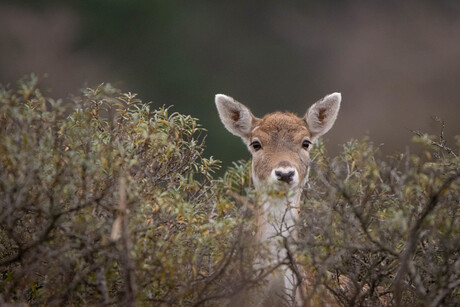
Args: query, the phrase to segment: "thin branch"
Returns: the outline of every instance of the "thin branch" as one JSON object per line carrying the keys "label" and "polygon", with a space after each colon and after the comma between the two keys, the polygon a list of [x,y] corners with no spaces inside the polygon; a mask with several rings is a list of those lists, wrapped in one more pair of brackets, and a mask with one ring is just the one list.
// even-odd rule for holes
{"label": "thin branch", "polygon": [[[439,142],[430,140],[430,144],[444,150],[453,156],[458,160],[459,158],[457,154],[451,148],[447,146],[445,141],[444,138],[444,121],[443,124],[441,131],[440,140]],[[424,136],[423,135],[420,131],[410,130],[411,132],[420,137]]]}
{"label": "thin branch", "polygon": [[439,202],[441,195],[447,191],[452,183],[460,177],[460,173],[457,173],[446,180],[443,184],[439,190],[430,197],[429,201],[411,228],[408,237],[406,241],[406,245],[400,256],[401,262],[393,283],[394,287],[395,297],[395,306],[401,306],[402,295],[403,287],[403,280],[409,268],[409,263],[415,250],[417,246],[418,239],[421,225],[427,216],[432,212]]}

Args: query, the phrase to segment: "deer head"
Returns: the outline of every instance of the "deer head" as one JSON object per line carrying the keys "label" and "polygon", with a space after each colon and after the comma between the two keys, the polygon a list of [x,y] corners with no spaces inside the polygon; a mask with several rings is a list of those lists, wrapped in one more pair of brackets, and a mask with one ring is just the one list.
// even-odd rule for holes
{"label": "deer head", "polygon": [[257,188],[265,182],[285,182],[292,188],[301,188],[307,183],[308,171],[310,161],[309,152],[312,146],[318,138],[326,133],[334,124],[340,107],[341,93],[333,93],[314,103],[307,111],[304,117],[299,117],[291,113],[285,113],[277,112],[265,115],[262,119],[255,117],[247,107],[227,95],[217,94],[215,100],[220,118],[226,128],[233,134],[240,137],[247,146],[252,155],[252,177]]}

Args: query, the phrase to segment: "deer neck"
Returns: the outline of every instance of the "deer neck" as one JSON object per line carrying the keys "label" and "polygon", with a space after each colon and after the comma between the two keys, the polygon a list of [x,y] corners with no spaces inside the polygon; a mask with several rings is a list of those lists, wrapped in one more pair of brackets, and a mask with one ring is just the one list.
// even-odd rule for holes
{"label": "deer neck", "polygon": [[282,259],[285,255],[285,249],[282,243],[285,239],[290,240],[295,239],[296,235],[295,229],[295,225],[298,219],[300,198],[301,191],[297,188],[290,196],[282,197],[271,197],[267,195],[262,195],[258,215],[258,233],[257,237],[260,243],[266,245],[270,252],[271,259]]}
{"label": "deer neck", "polygon": [[256,239],[263,247],[266,252],[262,257],[256,259],[254,264],[256,269],[261,269],[266,272],[273,272],[267,276],[267,283],[263,292],[263,301],[268,303],[268,305],[283,305],[293,297],[295,297],[295,289],[297,282],[294,272],[290,270],[287,266],[281,265],[287,258],[289,251],[289,242],[296,238],[295,225],[298,219],[300,196],[300,189],[289,197],[276,198],[266,195],[262,195],[260,200],[257,215],[257,223],[258,229]]}

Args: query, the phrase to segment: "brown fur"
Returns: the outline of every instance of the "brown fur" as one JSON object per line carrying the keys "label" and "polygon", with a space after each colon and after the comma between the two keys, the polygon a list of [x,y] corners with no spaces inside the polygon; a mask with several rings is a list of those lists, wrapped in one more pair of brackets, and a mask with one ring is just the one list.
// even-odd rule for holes
{"label": "brown fur", "polygon": [[299,181],[302,182],[305,177],[309,158],[308,152],[303,148],[302,143],[304,139],[309,139],[311,135],[307,127],[305,120],[291,113],[287,113],[275,112],[277,113],[267,114],[263,118],[258,120],[249,138],[250,143],[257,138],[261,144],[263,149],[256,152],[252,148],[253,156],[253,176],[260,180],[265,180],[269,177],[272,170],[278,167],[293,167],[299,172]]}
{"label": "brown fur", "polygon": [[[256,237],[258,242],[267,244],[270,251],[269,258],[259,260],[274,262],[266,265],[276,264],[277,258],[283,249],[279,244],[278,231],[280,225],[285,225],[284,229],[289,229],[289,236],[296,237],[295,230],[291,231],[298,218],[298,205],[300,197],[300,191],[307,181],[310,157],[309,152],[311,146],[306,147],[303,143],[307,140],[312,143],[331,128],[335,121],[340,107],[341,96],[338,92],[325,97],[311,106],[304,117],[299,117],[291,113],[285,113],[277,112],[265,115],[262,119],[255,117],[247,107],[230,97],[220,94],[216,95],[216,104],[221,119],[226,128],[233,134],[240,137],[245,142],[252,154],[252,177],[257,188],[263,188],[266,182],[270,181],[283,184],[288,183],[290,189],[294,192],[284,206],[280,206],[279,200],[267,199],[256,213],[257,217],[258,229]],[[264,295],[258,299],[263,307],[267,301],[270,306],[281,305],[286,296],[293,295],[292,280],[296,279],[289,268],[282,265],[278,270],[267,276],[267,286],[264,290]],[[312,274],[304,274],[303,281],[306,288],[311,287]],[[332,297],[328,297],[326,301],[332,306],[335,301]],[[283,236],[288,233],[284,230]]]}

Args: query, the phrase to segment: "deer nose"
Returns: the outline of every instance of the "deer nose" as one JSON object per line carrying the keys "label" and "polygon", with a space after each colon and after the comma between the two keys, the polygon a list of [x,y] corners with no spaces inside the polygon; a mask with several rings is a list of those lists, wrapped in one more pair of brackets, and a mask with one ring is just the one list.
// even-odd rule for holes
{"label": "deer nose", "polygon": [[279,181],[283,181],[287,183],[289,183],[294,180],[293,179],[295,174],[295,171],[293,170],[286,171],[276,170],[275,173],[276,176]]}

